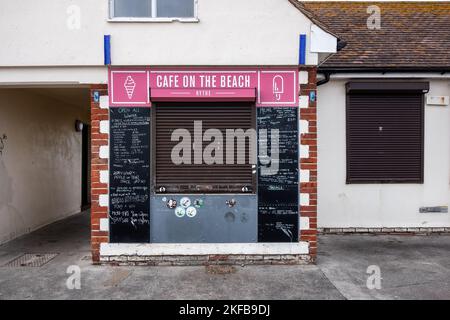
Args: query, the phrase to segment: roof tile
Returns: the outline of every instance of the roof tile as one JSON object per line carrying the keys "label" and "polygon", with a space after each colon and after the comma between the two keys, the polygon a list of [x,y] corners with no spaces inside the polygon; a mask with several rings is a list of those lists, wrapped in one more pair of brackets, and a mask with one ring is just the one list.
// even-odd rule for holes
{"label": "roof tile", "polygon": [[[450,69],[450,2],[317,2],[302,2],[303,8],[311,13],[325,25],[347,42],[347,46],[326,60],[320,67],[327,68],[411,68],[422,69],[441,68]],[[370,15],[367,11],[369,5],[377,5],[381,10],[381,28],[370,30],[367,26],[367,20]]]}

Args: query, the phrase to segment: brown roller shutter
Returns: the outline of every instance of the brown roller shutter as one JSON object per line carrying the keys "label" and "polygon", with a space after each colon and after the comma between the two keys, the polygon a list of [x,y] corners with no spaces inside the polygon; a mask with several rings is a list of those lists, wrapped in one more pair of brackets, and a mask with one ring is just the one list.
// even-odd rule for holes
{"label": "brown roller shutter", "polygon": [[[154,166],[154,190],[158,193],[160,188],[164,187],[166,194],[171,192],[178,193],[225,193],[229,192],[238,193],[244,193],[243,188],[247,187],[249,192],[255,192],[255,176],[252,172],[252,166],[249,162],[249,139],[245,139],[245,164],[226,164],[226,129],[246,129],[255,128],[255,109],[254,104],[244,103],[157,103],[153,109],[154,115],[154,146],[153,150]],[[175,165],[171,159],[171,151],[180,141],[171,141],[172,132],[176,129],[186,129],[190,132],[193,142],[194,136],[194,121],[202,120],[202,133],[211,128],[218,129],[222,132],[224,145],[223,164],[193,164],[194,157],[193,148],[191,155],[192,163]],[[204,141],[202,151],[211,142]],[[235,142],[235,149],[238,143]]]}
{"label": "brown roller shutter", "polygon": [[356,91],[347,95],[347,183],[423,183],[423,156],[424,140],[423,136],[424,124],[424,104],[422,91],[400,91],[396,92],[388,91]]}

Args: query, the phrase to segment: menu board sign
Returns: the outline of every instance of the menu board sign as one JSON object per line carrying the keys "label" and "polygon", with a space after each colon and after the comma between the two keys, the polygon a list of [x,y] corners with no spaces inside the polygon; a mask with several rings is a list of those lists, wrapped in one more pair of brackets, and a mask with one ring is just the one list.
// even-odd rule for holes
{"label": "menu board sign", "polygon": [[110,243],[119,242],[132,243],[150,241],[150,226],[149,215],[150,199],[150,108],[126,107],[110,108],[110,170],[109,201]]}

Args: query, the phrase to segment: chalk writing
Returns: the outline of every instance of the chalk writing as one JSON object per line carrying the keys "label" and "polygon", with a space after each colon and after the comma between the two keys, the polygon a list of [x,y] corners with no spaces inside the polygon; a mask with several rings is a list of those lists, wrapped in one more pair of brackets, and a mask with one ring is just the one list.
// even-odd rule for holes
{"label": "chalk writing", "polygon": [[150,158],[150,108],[143,108],[121,107],[117,108],[110,108],[110,207],[109,215],[110,229],[110,242],[149,242],[149,233],[150,229],[149,222],[150,217],[149,208]]}
{"label": "chalk writing", "polygon": [[[298,118],[298,109],[289,107],[281,108],[264,107],[257,109],[257,118],[258,130],[265,129],[279,129],[279,168],[276,174],[272,175],[258,175],[258,241],[263,242],[289,242],[298,241],[298,195],[299,191],[298,184],[298,128],[297,124]],[[271,140],[270,135],[258,137],[258,145],[267,144],[270,151]],[[262,166],[261,161],[258,167],[261,174]]]}

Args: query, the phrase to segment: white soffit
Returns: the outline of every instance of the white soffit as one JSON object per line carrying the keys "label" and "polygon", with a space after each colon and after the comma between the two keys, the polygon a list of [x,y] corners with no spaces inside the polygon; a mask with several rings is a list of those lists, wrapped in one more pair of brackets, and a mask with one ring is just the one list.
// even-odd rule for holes
{"label": "white soffit", "polygon": [[0,67],[0,86],[34,87],[88,87],[89,84],[100,84],[107,83],[108,75],[108,69],[104,66],[87,67],[82,66],[78,67],[48,67],[42,66],[44,67]]}

